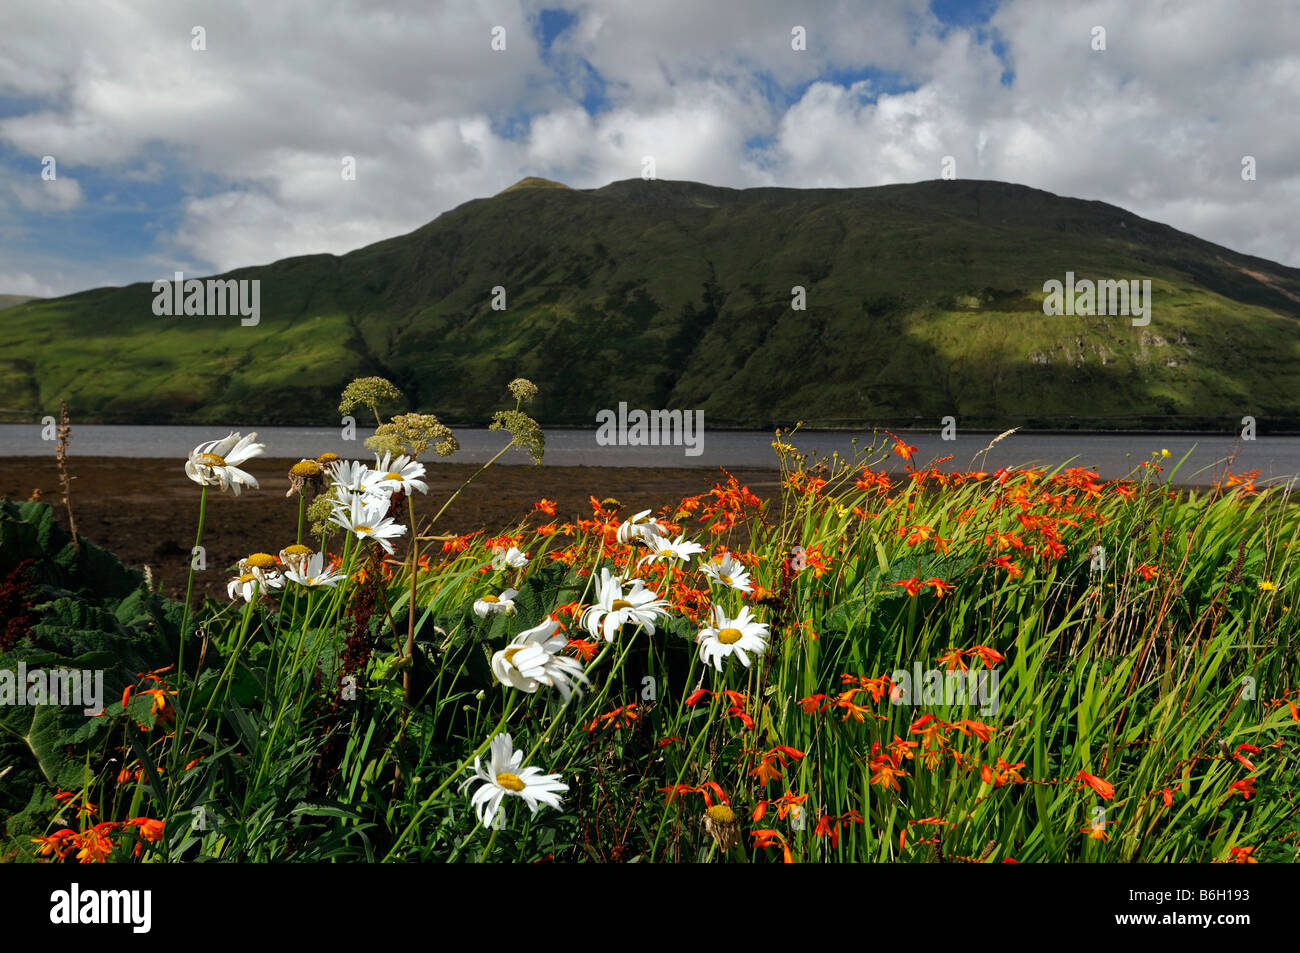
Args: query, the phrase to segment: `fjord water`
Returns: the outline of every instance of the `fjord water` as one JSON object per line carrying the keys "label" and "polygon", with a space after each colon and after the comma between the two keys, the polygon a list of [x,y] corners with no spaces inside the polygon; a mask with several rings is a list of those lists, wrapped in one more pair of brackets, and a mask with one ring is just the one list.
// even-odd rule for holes
{"label": "fjord water", "polygon": [[[1258,484],[1300,477],[1300,436],[1262,436],[1252,442],[1221,435],[1169,434],[1011,434],[983,453],[997,434],[960,432],[955,441],[943,441],[937,432],[897,432],[918,449],[912,461],[920,467],[946,456],[953,458],[937,465],[944,471],[978,469],[990,472],[1002,467],[1033,466],[1041,467],[1078,466],[1094,470],[1107,480],[1133,475],[1141,462],[1153,460],[1152,451],[1169,450],[1170,456],[1159,460],[1167,475],[1189,450],[1190,456],[1179,468],[1174,481],[1181,485],[1208,485],[1222,475],[1225,459],[1234,473],[1260,469]],[[601,446],[593,429],[547,429],[544,465],[608,467],[777,467],[770,432],[705,430],[698,455],[688,455],[684,446]],[[196,446],[234,431],[249,432],[249,427],[198,426],[75,425],[68,451],[70,457],[129,457],[182,460]],[[255,427],[271,458],[315,457],[328,450],[346,458],[368,459],[363,430],[354,441],[343,440],[339,428]],[[800,451],[849,456],[871,444],[871,432],[821,431],[797,433],[791,441]],[[0,424],[0,457],[54,456],[54,442],[42,439],[42,428],[35,424]],[[462,463],[485,463],[503,446],[509,435],[484,429],[455,429],[462,448],[450,461]],[[524,452],[510,452],[499,464],[529,464]],[[886,469],[901,471],[901,461],[891,457]],[[891,441],[880,433],[874,439],[881,448]],[[431,453],[427,462],[442,461]]]}

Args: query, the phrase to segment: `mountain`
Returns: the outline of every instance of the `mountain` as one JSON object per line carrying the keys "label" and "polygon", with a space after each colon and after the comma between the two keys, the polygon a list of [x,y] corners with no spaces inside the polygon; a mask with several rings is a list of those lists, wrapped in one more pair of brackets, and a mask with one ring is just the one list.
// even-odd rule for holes
{"label": "mountain", "polygon": [[[586,191],[530,177],[493,197],[469,201],[413,232],[339,256],[309,255],[229,272],[221,278],[260,280],[260,323],[251,327],[230,316],[157,317],[150,284],[98,289],[11,307],[1,318],[10,345],[0,356],[0,406],[39,416],[67,399],[73,419],[113,422],[335,423],[338,392],[354,376],[377,374],[395,381],[418,408],[458,423],[482,422],[499,406],[507,381],[525,375],[542,388],[534,413],[543,423],[590,425],[603,407],[703,409],[708,426],[843,422],[936,425],[949,414],[965,425],[1116,426],[1133,424],[1238,426],[1243,415],[1290,425],[1300,422],[1300,270],[1237,253],[1109,205],[993,181],[936,181],[858,189],[728,189],[688,182],[628,180]],[[1045,315],[1045,281],[1150,279],[1151,323],[1138,328],[1128,316]],[[791,310],[793,286],[806,288],[807,310]],[[492,310],[493,288],[505,288],[506,310]]]}
{"label": "mountain", "polygon": [[0,312],[14,306],[38,299],[33,296],[10,294],[0,294]]}

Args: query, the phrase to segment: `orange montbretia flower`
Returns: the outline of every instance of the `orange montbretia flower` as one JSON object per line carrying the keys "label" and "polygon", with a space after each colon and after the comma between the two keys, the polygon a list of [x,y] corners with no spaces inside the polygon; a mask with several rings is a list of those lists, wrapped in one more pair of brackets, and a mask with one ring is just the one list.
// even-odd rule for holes
{"label": "orange montbretia flower", "polygon": [[907,777],[906,772],[900,768],[898,755],[892,752],[888,754],[882,754],[872,758],[869,764],[871,772],[870,784],[879,784],[885,788],[901,791],[901,787],[897,779]]}
{"label": "orange montbretia flower", "polygon": [[955,586],[952,584],[936,577],[931,577],[924,581],[924,585],[928,585],[934,588],[936,597],[941,598],[946,594],[954,590]]}
{"label": "orange montbretia flower", "polygon": [[794,859],[789,846],[785,839],[778,831],[771,829],[757,829],[750,832],[755,839],[755,847],[760,849],[775,845],[781,846],[783,851],[783,863],[794,863]]}
{"label": "orange montbretia flower", "polygon": [[59,860],[63,860],[74,845],[68,842],[70,838],[75,838],[78,833],[70,829],[63,829],[48,835],[32,838],[32,842],[40,845],[35,852],[40,856],[56,855]]}
{"label": "orange montbretia flower", "polygon": [[990,561],[990,565],[1004,569],[1008,574],[1010,578],[1017,578],[1023,575],[1023,571],[1015,564],[1011,562],[1009,558],[1004,556],[994,558]]}
{"label": "orange montbretia flower", "polygon": [[110,835],[117,826],[114,822],[102,822],[74,837],[74,844],[80,848],[76,856],[78,861],[84,863],[101,863],[107,861],[114,849],[114,845]]}
{"label": "orange montbretia flower", "polygon": [[997,664],[1005,661],[1005,656],[996,650],[984,645],[977,645],[970,648],[969,652],[980,657],[985,664],[987,668],[993,668]]}
{"label": "orange montbretia flower", "polygon": [[1150,564],[1141,564],[1136,567],[1136,571],[1142,575],[1144,581],[1150,581],[1158,575],[1158,567]]}
{"label": "orange montbretia flower", "polygon": [[594,658],[601,648],[600,643],[594,641],[578,639],[568,641],[566,648],[573,651],[574,655],[585,662],[589,662]]}
{"label": "orange montbretia flower", "polygon": [[1112,799],[1114,795],[1114,788],[1112,784],[1098,777],[1081,770],[1074,778],[1090,787],[1104,800]]}
{"label": "orange montbretia flower", "polygon": [[596,716],[587,726],[587,732],[594,731],[598,725],[605,728],[614,727],[628,727],[639,718],[639,710],[635,703],[615,708],[609,712]]}
{"label": "orange montbretia flower", "polygon": [[967,671],[968,667],[964,659],[965,651],[960,649],[953,648],[942,654],[936,656],[936,662],[946,664],[949,671],[959,670],[963,672]]}
{"label": "orange montbretia flower", "polygon": [[1229,785],[1230,789],[1242,795],[1243,799],[1247,800],[1256,793],[1255,788],[1256,779],[1252,777],[1236,781]]}
{"label": "orange montbretia flower", "polygon": [[953,722],[948,726],[958,730],[967,737],[974,736],[985,742],[990,741],[994,727],[978,721],[968,719]]}
{"label": "orange montbretia flower", "polygon": [[917,452],[917,447],[906,444],[903,440],[892,433],[893,432],[885,431],[895,440],[891,451],[897,456],[899,456],[906,460],[910,460],[913,455]]}
{"label": "orange montbretia flower", "polygon": [[907,580],[899,581],[889,584],[892,586],[902,586],[910,597],[914,597],[919,595],[923,585],[921,581],[918,577],[913,577]]}
{"label": "orange montbretia flower", "polygon": [[1241,753],[1244,751],[1250,754],[1258,755],[1263,752],[1259,747],[1249,744],[1242,743],[1236,747],[1233,757],[1246,767],[1249,770],[1254,770],[1256,766]]}

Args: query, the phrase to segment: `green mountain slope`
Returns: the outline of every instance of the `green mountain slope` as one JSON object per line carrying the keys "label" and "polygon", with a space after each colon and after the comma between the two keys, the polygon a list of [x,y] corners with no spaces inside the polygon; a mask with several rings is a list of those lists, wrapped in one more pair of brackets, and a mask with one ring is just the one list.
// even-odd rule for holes
{"label": "green mountain slope", "polygon": [[[0,318],[11,346],[0,354],[0,406],[40,415],[67,398],[73,418],[128,422],[201,421],[334,422],[337,393],[354,376],[379,373],[401,386],[417,407],[463,423],[485,420],[507,380],[526,375],[543,389],[537,415],[543,422],[593,425],[596,410],[617,407],[704,409],[709,425],[764,425],[795,420],[901,423],[917,417],[933,425],[950,413],[965,424],[1060,423],[1072,418],[1171,414],[1300,420],[1300,270],[1231,251],[1110,206],[997,182],[945,181],[842,190],[726,189],[686,182],[628,180],[585,192],[530,178],[491,198],[468,202],[414,232],[346,254],[298,257],[221,276],[261,281],[261,324],[244,328],[236,316],[155,317],[150,285],[102,289],[12,307]],[[1046,316],[1042,310],[1043,282],[1078,278],[1152,280],[1151,324],[1134,328],[1129,317]],[[807,311],[791,310],[791,288],[806,287]],[[505,288],[507,310],[491,309],[496,286]]]}

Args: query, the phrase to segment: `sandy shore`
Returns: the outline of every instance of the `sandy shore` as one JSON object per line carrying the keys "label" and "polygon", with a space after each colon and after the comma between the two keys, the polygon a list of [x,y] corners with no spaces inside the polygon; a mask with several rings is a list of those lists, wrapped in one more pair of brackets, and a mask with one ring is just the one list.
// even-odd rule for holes
{"label": "sandy shore", "polygon": [[[200,489],[185,476],[182,461],[79,456],[70,460],[72,509],[79,533],[116,553],[127,564],[140,569],[148,565],[162,591],[177,598],[183,595],[198,514]],[[588,496],[618,498],[627,514],[676,502],[683,496],[702,493],[722,477],[719,470],[683,468],[532,467],[515,465],[490,468],[458,498],[439,523],[439,532],[497,531],[516,524],[543,497],[557,501],[556,522],[591,516]],[[276,552],[296,538],[297,499],[286,499],[288,467],[297,460],[256,459],[246,468],[260,480],[261,488],[238,496],[210,490],[203,542],[207,549],[208,571],[196,575],[195,589],[224,598],[227,566],[253,550]],[[53,503],[59,524],[67,528],[67,517],[60,502],[58,474],[52,458],[0,457],[0,497],[26,501],[38,491],[42,500]],[[441,503],[479,467],[468,464],[438,464],[429,470],[430,499]],[[730,471],[762,498],[775,496],[779,489],[777,471],[737,469]]]}

